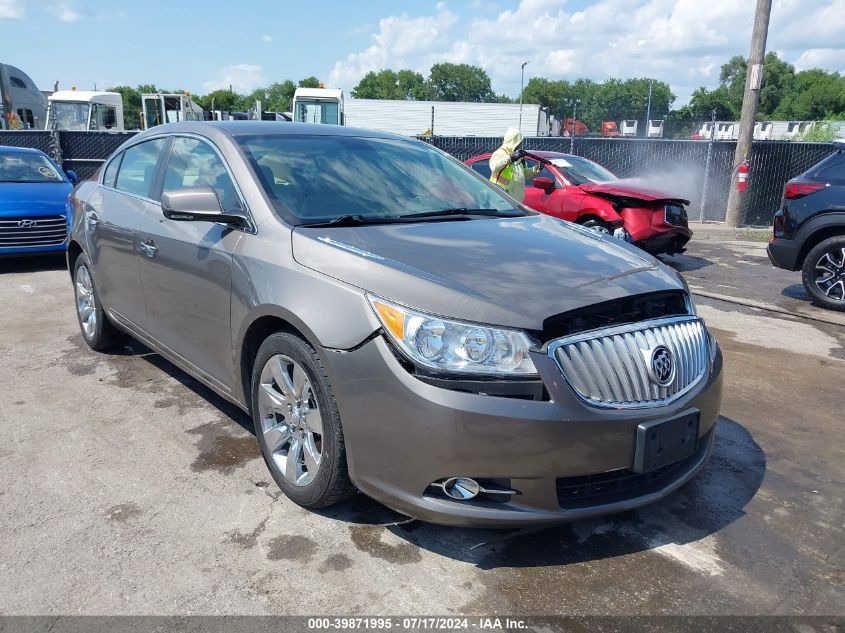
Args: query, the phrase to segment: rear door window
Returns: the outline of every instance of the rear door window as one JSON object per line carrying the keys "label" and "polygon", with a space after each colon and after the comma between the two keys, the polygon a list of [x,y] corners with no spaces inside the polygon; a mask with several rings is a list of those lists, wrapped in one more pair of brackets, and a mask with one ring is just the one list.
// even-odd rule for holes
{"label": "rear door window", "polygon": [[845,153],[842,149],[826,158],[809,170],[807,174],[810,178],[841,183],[845,183]]}
{"label": "rear door window", "polygon": [[110,161],[105,170],[103,178],[103,184],[110,187],[114,187],[117,174],[123,154],[121,152]]}
{"label": "rear door window", "polygon": [[157,163],[166,139],[158,138],[135,145],[125,150],[119,169],[116,181],[116,188],[125,192],[149,198],[156,172]]}

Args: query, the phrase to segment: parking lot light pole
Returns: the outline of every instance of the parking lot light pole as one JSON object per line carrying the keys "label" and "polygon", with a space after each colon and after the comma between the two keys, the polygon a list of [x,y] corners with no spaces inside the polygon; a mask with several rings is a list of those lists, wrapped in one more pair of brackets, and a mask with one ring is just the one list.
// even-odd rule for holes
{"label": "parking lot light pole", "polygon": [[652,97],[653,85],[653,79],[649,79],[649,87],[648,96],[646,117],[645,128],[645,137],[648,138],[649,137],[650,115]]}
{"label": "parking lot light pole", "polygon": [[525,66],[529,63],[530,59],[521,64],[521,83],[520,96],[519,119],[519,128],[521,132],[522,114],[523,95],[524,89],[524,72]]}

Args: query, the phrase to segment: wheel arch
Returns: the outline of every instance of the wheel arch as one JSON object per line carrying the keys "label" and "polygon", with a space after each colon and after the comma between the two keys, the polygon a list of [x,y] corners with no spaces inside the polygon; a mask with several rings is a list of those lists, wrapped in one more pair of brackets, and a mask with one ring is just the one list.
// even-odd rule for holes
{"label": "wheel arch", "polygon": [[77,259],[84,252],[81,246],[77,241],[71,240],[68,244],[66,252],[66,257],[69,275],[73,278],[74,268]]}
{"label": "wheel arch", "polygon": [[845,235],[845,213],[830,213],[816,216],[803,226],[800,232],[805,234],[802,238],[799,234],[798,239],[802,239],[802,244],[796,264],[796,268],[800,269],[804,264],[806,257],[813,248],[826,239],[840,235]]}
{"label": "wheel arch", "polygon": [[244,329],[237,346],[238,353],[237,364],[240,383],[238,390],[243,397],[243,401],[251,413],[252,406],[251,389],[253,366],[262,343],[271,335],[278,332],[286,332],[299,337],[308,342],[320,355],[320,345],[313,332],[308,328],[294,315],[274,306],[266,306],[256,310]]}

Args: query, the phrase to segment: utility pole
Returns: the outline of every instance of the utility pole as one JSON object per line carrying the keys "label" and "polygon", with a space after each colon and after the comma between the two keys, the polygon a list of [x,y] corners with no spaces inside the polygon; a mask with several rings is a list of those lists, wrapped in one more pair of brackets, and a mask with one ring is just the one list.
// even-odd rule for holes
{"label": "utility pole", "polygon": [[649,131],[650,117],[650,113],[652,97],[653,85],[653,79],[649,79],[649,87],[648,96],[646,117],[645,128],[645,138],[648,138]]}
{"label": "utility pole", "polygon": [[732,172],[726,216],[726,226],[739,227],[741,220],[741,196],[736,187],[737,177],[736,167],[749,156],[753,139],[753,134],[759,102],[759,93],[761,87],[768,26],[771,12],[771,0],[757,0],[751,47],[738,136]]}
{"label": "utility pole", "polygon": [[521,66],[521,83],[520,96],[519,119],[519,128],[521,132],[522,114],[523,95],[524,89],[524,71],[525,67],[529,62],[530,60],[524,62]]}

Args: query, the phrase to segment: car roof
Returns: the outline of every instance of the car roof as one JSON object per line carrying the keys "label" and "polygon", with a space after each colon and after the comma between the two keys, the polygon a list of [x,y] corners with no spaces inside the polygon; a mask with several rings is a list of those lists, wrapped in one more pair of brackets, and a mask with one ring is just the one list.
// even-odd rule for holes
{"label": "car roof", "polygon": [[264,136],[289,135],[361,137],[403,140],[409,140],[409,137],[366,129],[325,124],[299,123],[284,121],[193,121],[189,122],[170,123],[156,126],[145,131],[144,136],[167,133],[190,132],[201,134],[212,132],[216,130],[225,132],[234,137],[259,135]]}
{"label": "car roof", "polygon": [[13,153],[26,154],[30,154],[47,155],[40,150],[32,148],[19,147],[11,146],[4,146],[0,145],[0,153],[15,154]]}

